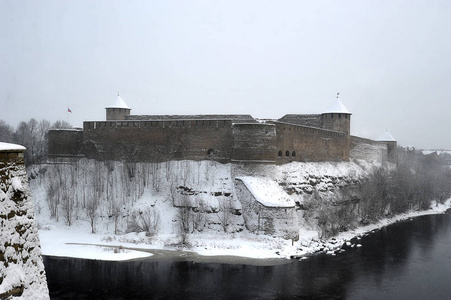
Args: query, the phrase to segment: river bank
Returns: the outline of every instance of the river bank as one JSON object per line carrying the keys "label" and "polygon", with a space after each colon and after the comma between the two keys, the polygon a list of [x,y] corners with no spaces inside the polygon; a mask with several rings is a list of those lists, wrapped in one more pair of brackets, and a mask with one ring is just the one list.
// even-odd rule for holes
{"label": "river bank", "polygon": [[43,255],[101,260],[117,261],[147,258],[162,259],[166,257],[192,261],[200,260],[212,262],[216,261],[232,263],[237,260],[247,264],[256,264],[255,260],[271,260],[271,264],[280,259],[299,258],[304,259],[313,254],[323,252],[332,255],[338,254],[343,246],[356,247],[364,246],[359,243],[360,237],[394,223],[423,215],[443,213],[451,207],[451,198],[443,204],[433,204],[430,210],[422,211],[415,211],[383,219],[376,223],[356,228],[355,230],[344,232],[325,241],[319,239],[317,231],[305,230],[300,229],[300,240],[293,242],[285,239],[247,233],[229,234],[194,234],[189,236],[190,248],[177,246],[179,237],[173,234],[148,237],[143,233],[130,233],[125,235],[95,234],[90,233],[89,226],[82,226],[75,228],[63,228],[49,225],[39,230]]}
{"label": "river bank", "polygon": [[223,257],[218,262],[217,257],[196,256],[192,251],[185,260],[183,256],[172,258],[164,253],[160,259],[158,253],[151,257],[120,262],[44,256],[44,262],[52,299],[80,298],[163,299],[233,299],[237,298],[254,299],[403,299],[445,299],[451,292],[449,282],[451,267],[451,213],[449,209],[446,213],[417,217],[391,225],[361,237],[357,242],[362,244],[362,248],[343,246],[344,251],[335,256],[326,254],[312,255],[307,259],[276,259],[277,265],[265,264],[251,265],[250,261],[266,261],[262,259],[249,259],[237,257]]}

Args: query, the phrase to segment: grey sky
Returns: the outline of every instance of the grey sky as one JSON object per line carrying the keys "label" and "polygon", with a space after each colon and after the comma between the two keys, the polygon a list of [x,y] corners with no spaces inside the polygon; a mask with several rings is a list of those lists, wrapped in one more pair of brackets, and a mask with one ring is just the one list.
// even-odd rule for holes
{"label": "grey sky", "polygon": [[451,148],[451,59],[451,1],[154,1],[0,1],[0,118],[14,126],[33,117],[37,119],[66,120],[67,106],[74,112],[67,117],[72,124],[81,127],[83,120],[105,120],[105,107],[114,101],[118,90],[134,114],[201,114],[244,113],[259,118],[278,118],[287,113],[320,113],[330,106],[338,91],[342,101],[352,113],[352,134],[375,139],[387,128],[401,145],[412,145],[418,148]]}

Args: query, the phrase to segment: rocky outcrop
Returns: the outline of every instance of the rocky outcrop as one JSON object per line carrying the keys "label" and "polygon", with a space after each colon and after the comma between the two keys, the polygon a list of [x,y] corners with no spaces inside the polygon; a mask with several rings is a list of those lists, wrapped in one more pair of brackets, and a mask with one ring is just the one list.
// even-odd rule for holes
{"label": "rocky outcrop", "polygon": [[41,252],[37,228],[35,223],[33,206],[29,192],[27,178],[22,156],[13,155],[10,153],[7,155],[0,155],[0,275],[0,299],[9,299],[13,297],[19,296],[23,299],[48,299],[49,295]]}

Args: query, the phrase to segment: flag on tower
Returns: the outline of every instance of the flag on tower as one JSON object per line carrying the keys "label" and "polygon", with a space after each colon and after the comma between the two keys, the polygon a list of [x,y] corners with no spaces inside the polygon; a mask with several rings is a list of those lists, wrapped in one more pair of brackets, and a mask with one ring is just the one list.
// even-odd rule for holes
{"label": "flag on tower", "polygon": [[70,113],[72,113],[72,112],[68,106],[68,110],[66,110]]}

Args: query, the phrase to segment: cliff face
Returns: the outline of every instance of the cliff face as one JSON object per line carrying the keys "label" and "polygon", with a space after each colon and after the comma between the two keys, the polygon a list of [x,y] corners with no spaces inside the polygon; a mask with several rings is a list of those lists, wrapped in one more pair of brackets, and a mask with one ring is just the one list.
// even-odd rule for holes
{"label": "cliff face", "polygon": [[[157,235],[176,234],[180,217],[178,213],[183,206],[190,206],[189,232],[205,233],[246,231],[274,236],[286,236],[307,226],[315,231],[315,224],[304,224],[304,202],[309,200],[312,194],[319,193],[326,199],[333,199],[342,187],[352,185],[370,172],[374,165],[366,162],[293,163],[279,166],[263,164],[222,164],[211,161],[173,161],[165,163],[126,163],[115,161],[99,161],[82,159],[75,161],[70,161],[37,166],[30,169],[30,185],[37,202],[38,220],[43,227],[54,222],[74,226],[80,226],[92,220],[93,231],[100,233],[123,233],[136,230],[136,219],[147,211],[153,211],[160,216],[160,224]],[[291,204],[287,207],[267,202],[274,200],[275,195],[289,200]],[[244,189],[237,178],[248,177],[251,184]],[[88,210],[91,206],[93,214]]]}
{"label": "cliff face", "polygon": [[49,299],[49,295],[40,246],[37,227],[35,223],[33,205],[30,195],[28,185],[23,159],[19,157],[12,159],[5,155],[0,161],[0,282],[0,299],[9,299],[12,295],[24,299]]}

